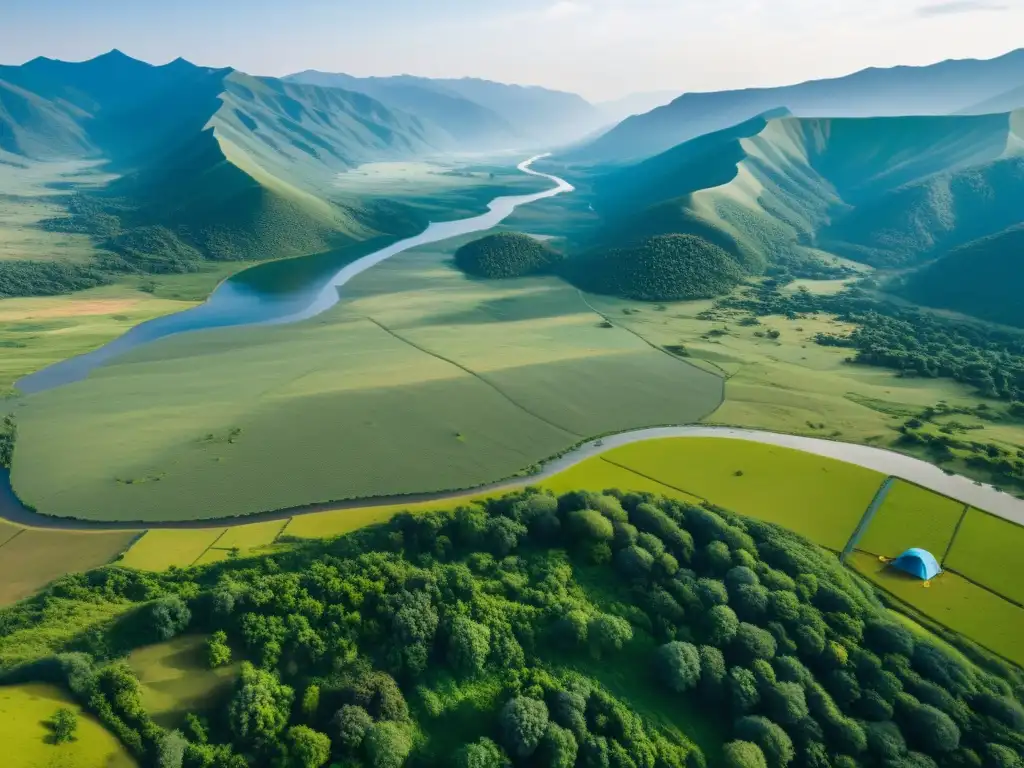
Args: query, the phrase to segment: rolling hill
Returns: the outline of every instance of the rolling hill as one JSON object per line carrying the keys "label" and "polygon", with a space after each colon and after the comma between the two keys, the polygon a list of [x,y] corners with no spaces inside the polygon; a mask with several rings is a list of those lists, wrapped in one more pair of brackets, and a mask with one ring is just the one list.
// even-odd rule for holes
{"label": "rolling hill", "polygon": [[684,94],[669,104],[626,120],[594,141],[565,153],[562,160],[575,163],[627,163],[650,157],[697,136],[720,130],[772,109],[785,107],[798,116],[860,117],[952,114],[994,98],[1024,83],[1024,48],[990,60],[952,60],[922,67],[871,68],[844,77],[812,81],[781,87]]}
{"label": "rolling hill", "polygon": [[1016,87],[973,105],[961,111],[961,114],[976,114],[995,113],[1012,111],[1024,108],[1024,81]]}
{"label": "rolling hill", "polygon": [[687,142],[649,160],[595,177],[590,182],[592,203],[603,223],[591,236],[590,247],[627,247],[653,237],[677,234],[695,235],[727,252],[747,272],[759,273],[769,266],[798,273],[818,272],[823,261],[837,255],[879,267],[913,267],[959,246],[1024,222],[1019,200],[1024,192],[1024,113],[964,116],[865,118],[798,118],[774,112]]}
{"label": "rolling hill", "polygon": [[[491,148],[510,148],[509,141],[517,141],[520,147],[545,147],[573,141],[602,126],[608,121],[602,112],[578,95],[534,86],[512,85],[474,78],[434,79],[403,75],[391,77],[357,78],[348,75],[307,71],[288,76],[286,80],[359,91],[438,123],[454,135],[456,131],[470,131],[475,141],[482,141]],[[459,117],[450,113],[453,104],[457,107]],[[453,124],[463,120],[469,121],[460,127]]]}

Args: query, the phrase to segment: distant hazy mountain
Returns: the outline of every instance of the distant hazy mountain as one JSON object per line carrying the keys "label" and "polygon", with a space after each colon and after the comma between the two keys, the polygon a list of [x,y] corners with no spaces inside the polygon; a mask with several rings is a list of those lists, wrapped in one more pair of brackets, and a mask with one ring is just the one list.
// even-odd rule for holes
{"label": "distant hazy mountain", "polygon": [[646,113],[658,107],[668,104],[681,95],[681,90],[661,91],[635,93],[613,100],[595,103],[595,105],[609,125],[620,122],[628,117]]}
{"label": "distant hazy mountain", "polygon": [[405,111],[430,121],[445,131],[465,150],[511,148],[523,143],[525,139],[508,122],[493,111],[455,93],[447,93],[440,89],[397,78],[358,78],[344,74],[334,74],[310,70],[285,77],[286,81],[332,88],[340,88],[370,96],[385,104]]}
{"label": "distant hazy mountain", "polygon": [[85,220],[74,223],[74,231],[91,231],[109,238],[108,247],[143,254],[163,250],[176,255],[158,268],[180,270],[180,254],[202,253],[206,258],[264,258],[327,248],[351,238],[363,239],[379,233],[402,234],[417,228],[393,203],[341,199],[333,183],[337,173],[367,162],[423,156],[454,148],[454,138],[431,122],[356,92],[254,77],[233,70],[201,68],[181,60],[155,67],[115,51],[78,64],[39,58],[19,67],[0,67],[0,150],[31,159],[102,158],[123,176],[108,190],[119,198],[116,209],[93,210],[102,200],[91,205]]}
{"label": "distant hazy mountain", "polygon": [[1024,82],[1017,87],[977,103],[961,111],[960,114],[981,114],[1007,112],[1024,108]]}
{"label": "distant hazy mountain", "polygon": [[973,116],[892,117],[863,119],[762,116],[683,144],[646,161],[591,179],[593,204],[605,224],[593,241],[621,246],[650,237],[674,234],[694,234],[727,251],[745,270],[756,272],[771,264],[802,271],[826,252],[881,267],[917,265],[967,243],[1024,222],[1024,113]]}
{"label": "distant hazy mountain", "polygon": [[1024,48],[995,59],[947,61],[924,67],[871,68],[840,78],[812,81],[797,85],[706,93],[687,93],[667,105],[628,119],[592,142],[565,154],[563,160],[584,163],[626,163],[655,155],[691,138],[736,124],[771,109],[784,107],[801,116],[853,117],[952,114],[1005,93],[1024,82]]}
{"label": "distant hazy mountain", "polygon": [[[304,72],[289,76],[285,79],[324,85],[335,83],[339,86],[368,93],[387,103],[403,102],[402,107],[445,126],[457,119],[445,111],[451,108],[467,111],[464,103],[452,103],[452,98],[474,104],[512,129],[513,136],[521,142],[534,146],[549,146],[572,141],[602,126],[605,121],[601,111],[578,95],[534,86],[511,85],[473,78],[451,79],[433,79],[406,75],[376,78],[360,78],[316,72]],[[444,96],[446,100],[434,103],[423,98],[424,91]],[[472,114],[475,121],[484,121],[484,114],[478,112]],[[415,93],[395,91],[396,88],[415,89]],[[475,135],[485,135],[478,127],[474,127]],[[413,94],[419,106],[414,106]],[[492,124],[488,130],[498,127]]]}

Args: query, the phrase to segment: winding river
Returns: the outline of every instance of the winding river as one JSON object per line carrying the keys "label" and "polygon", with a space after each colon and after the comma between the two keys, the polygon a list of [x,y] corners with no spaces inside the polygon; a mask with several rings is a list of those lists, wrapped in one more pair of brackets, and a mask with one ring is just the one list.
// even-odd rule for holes
{"label": "winding river", "polygon": [[[551,477],[587,459],[620,446],[653,439],[714,437],[745,440],[791,448],[843,461],[914,482],[1024,526],[1024,501],[958,475],[949,475],[928,462],[877,447],[747,429],[686,425],[631,430],[585,443],[545,464],[538,474],[461,491],[314,504],[234,518],[192,521],[126,523],[77,520],[47,516],[26,508],[13,492],[7,471],[0,472],[0,517],[25,526],[71,530],[222,527],[284,518],[330,510],[364,508],[381,505],[462,498],[471,494],[506,491]],[[81,380],[95,368],[139,346],[168,336],[195,330],[247,325],[292,323],[315,317],[340,301],[339,289],[355,276],[381,262],[411,248],[495,227],[519,206],[574,190],[573,186],[561,178],[533,170],[531,164],[546,155],[538,155],[517,166],[524,173],[549,179],[555,186],[540,193],[495,198],[485,214],[461,220],[431,224],[423,232],[355,260],[316,279],[298,280],[299,286],[288,290],[260,288],[268,281],[251,280],[252,273],[264,270],[281,277],[281,269],[294,269],[302,259],[265,264],[248,269],[221,284],[205,303],[191,309],[144,323],[97,350],[56,364],[21,379],[16,385],[24,393],[38,392]]]}
{"label": "winding river", "polygon": [[[399,241],[327,273],[303,274],[315,256],[261,264],[246,270],[225,281],[199,306],[140,324],[123,335],[94,351],[58,362],[18,380],[15,386],[25,394],[36,393],[84,379],[96,368],[133,349],[161,338],[190,331],[252,325],[293,323],[311,318],[329,309],[340,300],[339,289],[355,276],[387,259],[416,247],[475,232],[492,229],[520,206],[571,191],[575,188],[561,178],[533,170],[530,165],[548,155],[538,155],[519,164],[518,169],[526,174],[548,179],[556,185],[542,192],[525,195],[499,197],[490,202],[486,213],[461,220],[432,223],[420,234]],[[298,284],[282,291],[281,282]],[[269,273],[260,279],[260,272]]]}

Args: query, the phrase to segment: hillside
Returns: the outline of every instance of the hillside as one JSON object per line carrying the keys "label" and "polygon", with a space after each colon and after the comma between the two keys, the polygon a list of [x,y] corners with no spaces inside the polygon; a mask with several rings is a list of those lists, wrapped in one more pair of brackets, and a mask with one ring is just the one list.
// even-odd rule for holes
{"label": "hillside", "polygon": [[1016,87],[973,105],[961,111],[961,114],[977,114],[996,113],[1012,111],[1024,108],[1024,82]]}
{"label": "hillside", "polygon": [[[535,86],[511,85],[473,78],[449,79],[434,79],[404,75],[391,77],[363,78],[315,72],[303,72],[284,78],[321,85],[335,85],[371,94],[388,104],[393,103],[414,113],[437,120],[439,110],[447,110],[455,99],[461,112],[471,115],[476,130],[486,129],[493,148],[508,148],[507,139],[516,138],[522,146],[549,146],[577,139],[602,126],[607,121],[601,111],[577,95]],[[493,132],[502,125],[512,127],[512,136]],[[458,118],[446,113],[442,125],[450,125]],[[475,105],[476,109],[470,113],[466,103]],[[433,99],[426,99],[424,93],[434,94]],[[437,101],[438,96],[446,98],[442,103]]]}
{"label": "hillside", "polygon": [[1020,302],[1024,289],[1024,226],[1018,226],[995,235],[971,242],[953,250],[945,256],[911,277],[900,292],[909,299],[924,305],[952,310],[1001,324],[1024,327],[1024,303]]}
{"label": "hillside", "polygon": [[914,265],[954,247],[1024,221],[1018,201],[1024,190],[1024,146],[1021,114],[999,115],[850,119],[800,118],[768,114],[693,140],[646,161],[591,178],[591,202],[603,221],[590,242],[620,247],[657,235],[692,234],[723,249],[749,273],[769,268],[818,277],[831,253],[876,266]]}
{"label": "hillside", "polygon": [[449,134],[461,149],[489,149],[515,147],[525,139],[503,118],[493,111],[459,95],[397,78],[357,78],[349,75],[326,73],[310,70],[286,77],[286,81],[328,88],[340,88],[369,96],[381,102],[429,121]]}
{"label": "hillside", "polygon": [[[99,247],[117,255],[99,255],[100,267],[122,271],[191,271],[197,259],[264,259],[326,250],[353,240],[411,234],[426,223],[424,215],[391,200],[341,194],[335,182],[338,174],[366,163],[423,157],[454,148],[458,142],[437,125],[360,93],[251,76],[229,69],[208,69],[181,60],[155,67],[115,52],[78,64],[38,58],[20,67],[0,67],[0,150],[30,160],[96,159],[121,176],[102,191],[70,206],[68,218],[44,222],[49,230],[90,233]],[[124,243],[145,243],[151,253]]]}
{"label": "hillside", "polygon": [[563,161],[577,163],[624,163],[650,157],[697,136],[725,128],[771,109],[786,107],[797,116],[859,117],[951,114],[998,96],[1024,82],[1024,48],[991,60],[946,61],[925,67],[871,68],[840,78],[811,81],[791,86],[685,94],[670,103],[645,114],[632,117],[590,143],[564,154]]}

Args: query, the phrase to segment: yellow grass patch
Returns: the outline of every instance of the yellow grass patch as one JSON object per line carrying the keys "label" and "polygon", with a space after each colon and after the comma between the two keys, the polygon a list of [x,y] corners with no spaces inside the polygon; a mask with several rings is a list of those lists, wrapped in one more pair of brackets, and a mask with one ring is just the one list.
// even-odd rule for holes
{"label": "yellow grass patch", "polygon": [[122,560],[121,565],[142,570],[159,571],[165,570],[171,566],[187,567],[193,564],[225,532],[226,528],[204,528],[200,529],[155,529],[147,531],[128,551]]}

